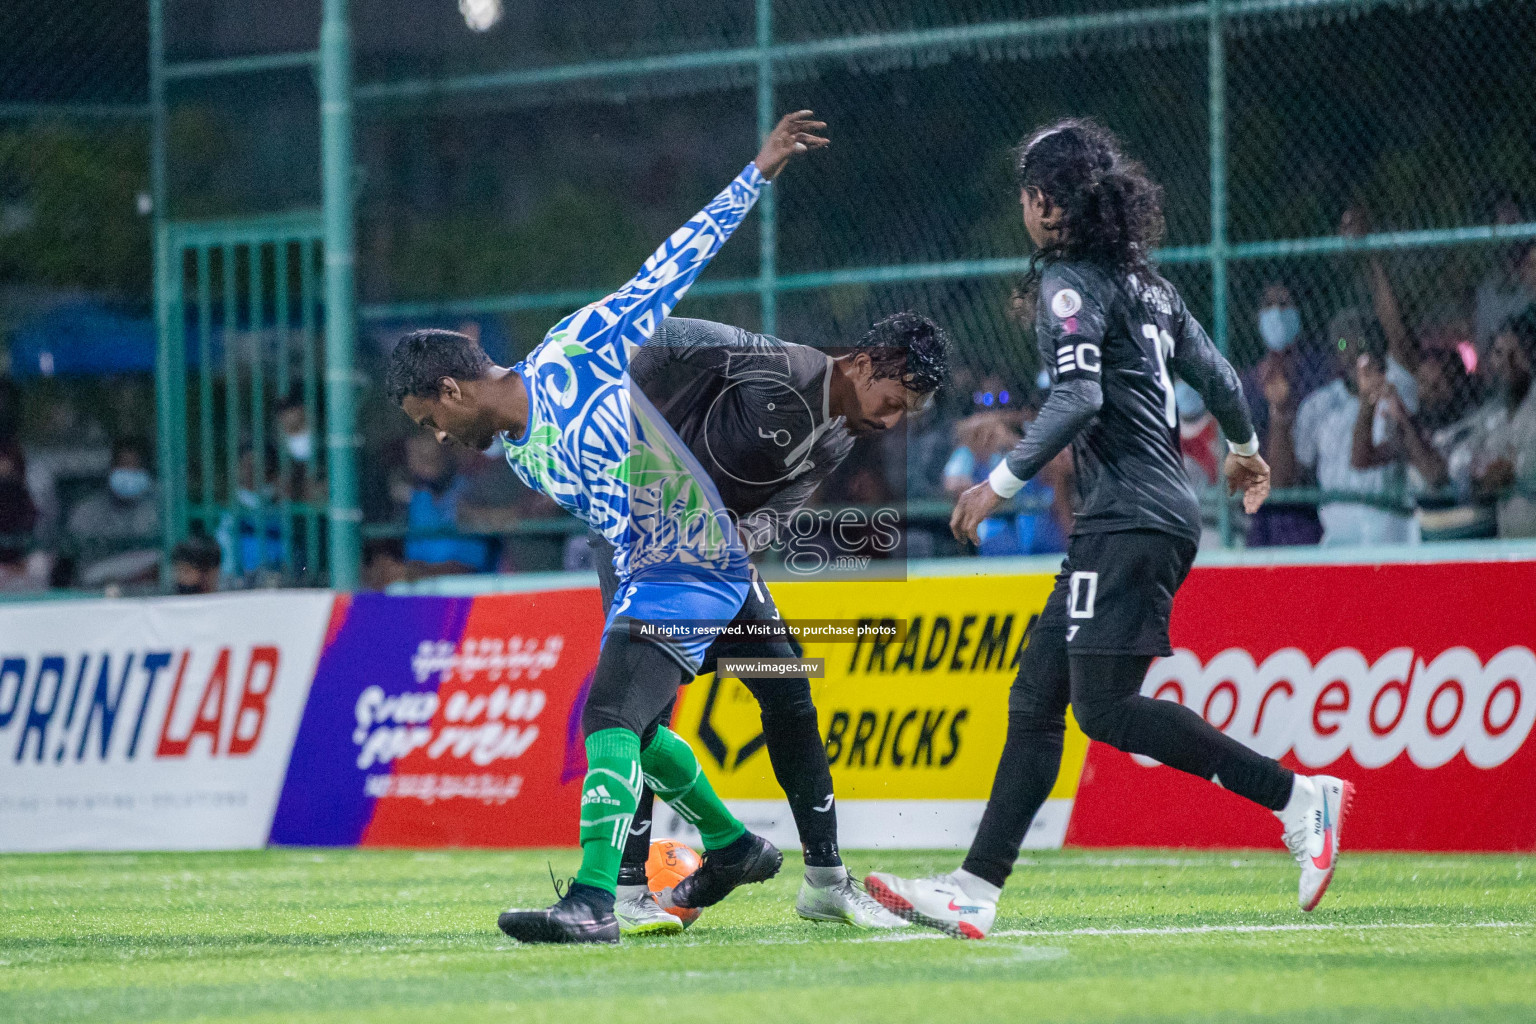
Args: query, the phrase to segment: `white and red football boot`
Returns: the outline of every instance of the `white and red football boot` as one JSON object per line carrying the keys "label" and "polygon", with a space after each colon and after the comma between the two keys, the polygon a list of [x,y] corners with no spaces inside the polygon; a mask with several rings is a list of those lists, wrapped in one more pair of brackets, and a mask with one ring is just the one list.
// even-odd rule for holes
{"label": "white and red football boot", "polygon": [[865,878],[867,892],[885,908],[903,919],[965,939],[984,939],[991,928],[996,916],[996,899],[968,896],[953,873],[919,879],[908,879],[882,872],[873,872]]}
{"label": "white and red football boot", "polygon": [[1343,822],[1350,810],[1354,795],[1354,784],[1329,776],[1297,776],[1292,796],[1286,808],[1276,813],[1285,828],[1284,841],[1301,867],[1298,898],[1301,911],[1311,911],[1317,906],[1332,880],[1339,856]]}

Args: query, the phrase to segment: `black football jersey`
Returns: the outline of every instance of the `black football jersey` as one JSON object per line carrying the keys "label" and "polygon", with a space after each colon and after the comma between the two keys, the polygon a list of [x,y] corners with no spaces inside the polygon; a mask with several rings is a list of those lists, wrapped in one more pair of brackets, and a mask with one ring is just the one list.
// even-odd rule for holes
{"label": "black football jersey", "polygon": [[[1095,383],[1101,405],[1072,439],[1079,501],[1074,533],[1153,529],[1197,540],[1201,529],[1199,502],[1187,478],[1180,449],[1174,379],[1182,378],[1199,392],[1230,438],[1245,442],[1253,431],[1237,375],[1189,311],[1172,285],[1155,273],[1117,274],[1090,263],[1059,261],[1048,266],[1042,277],[1036,320],[1039,348],[1055,385],[1091,382],[1065,389],[1068,394],[1093,393]],[[1010,454],[1010,471],[1024,480],[1040,468]]]}
{"label": "black football jersey", "polygon": [[634,355],[629,370],[633,387],[663,415],[716,486],[726,508],[740,516],[767,506],[797,506],[846,456],[853,442],[841,420],[828,417],[831,359],[820,350],[710,321],[674,317],[664,320],[649,342]]}

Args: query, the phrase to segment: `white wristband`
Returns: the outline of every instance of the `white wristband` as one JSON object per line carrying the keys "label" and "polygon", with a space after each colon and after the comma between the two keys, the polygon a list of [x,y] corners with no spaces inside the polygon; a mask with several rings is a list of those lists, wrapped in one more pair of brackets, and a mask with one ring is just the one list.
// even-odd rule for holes
{"label": "white wristband", "polygon": [[1247,457],[1257,455],[1259,451],[1259,441],[1255,432],[1246,443],[1239,445],[1229,440],[1227,443],[1232,454]]}
{"label": "white wristband", "polygon": [[988,479],[990,486],[998,496],[1005,499],[1013,497],[1021,490],[1026,481],[1019,479],[1009,471],[1006,460],[997,465],[990,473]]}

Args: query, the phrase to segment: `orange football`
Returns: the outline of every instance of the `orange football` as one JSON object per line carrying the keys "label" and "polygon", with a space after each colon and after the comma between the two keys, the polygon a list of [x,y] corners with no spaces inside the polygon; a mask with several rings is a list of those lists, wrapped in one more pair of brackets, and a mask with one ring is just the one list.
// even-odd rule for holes
{"label": "orange football", "polygon": [[[700,856],[686,844],[674,840],[666,839],[653,841],[650,846],[646,865],[647,883],[652,892],[659,893],[674,886],[685,877],[698,869],[701,863]],[[667,908],[688,925],[699,916],[700,911],[677,908]]]}

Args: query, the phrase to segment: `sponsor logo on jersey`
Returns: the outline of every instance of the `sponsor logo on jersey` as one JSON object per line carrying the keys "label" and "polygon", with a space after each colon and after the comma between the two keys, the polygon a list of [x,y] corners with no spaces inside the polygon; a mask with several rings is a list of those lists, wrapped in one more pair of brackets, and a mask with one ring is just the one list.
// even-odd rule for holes
{"label": "sponsor logo on jersey", "polygon": [[1056,317],[1063,320],[1076,314],[1082,308],[1082,300],[1080,294],[1072,288],[1064,288],[1055,293],[1051,301],[1051,310]]}

